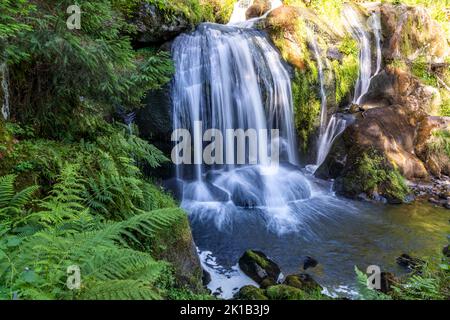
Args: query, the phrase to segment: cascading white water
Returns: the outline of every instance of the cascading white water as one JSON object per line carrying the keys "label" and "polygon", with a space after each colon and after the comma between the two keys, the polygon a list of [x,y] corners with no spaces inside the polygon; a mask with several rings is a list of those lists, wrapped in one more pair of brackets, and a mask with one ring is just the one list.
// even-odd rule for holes
{"label": "cascading white water", "polygon": [[361,17],[352,5],[345,5],[343,11],[343,15],[347,29],[358,42],[360,47],[360,54],[359,58],[360,62],[359,74],[355,89],[353,103],[359,104],[364,95],[367,93],[370,85],[370,81],[372,77],[372,64],[371,41],[371,37],[364,24]]}
{"label": "cascading white water", "polygon": [[234,24],[243,22],[247,20],[246,17],[246,13],[249,7],[253,4],[253,0],[240,0],[235,3],[233,12],[230,19],[229,24]]}
{"label": "cascading white water", "polygon": [[[375,38],[376,51],[377,55],[376,68],[373,73],[372,60],[371,37],[369,31],[367,31],[358,12],[350,5],[344,6],[343,15],[346,25],[349,31],[358,42],[360,47],[360,69],[358,79],[355,88],[353,103],[359,104],[366,93],[368,92],[372,78],[380,72],[382,67],[381,34],[380,12],[376,12],[372,13],[367,22]],[[337,115],[333,115],[325,128],[323,120],[324,116],[321,112],[321,126],[318,147],[318,151],[315,165],[309,167],[310,170],[314,172],[322,165],[329,153],[336,138],[344,132],[349,122],[345,117]],[[321,83],[321,91],[323,87],[323,76],[321,76],[322,69],[320,57],[318,57],[317,42],[313,41],[313,46],[318,61],[319,76]],[[326,102],[326,95],[321,93],[322,99],[322,105]],[[325,108],[322,106],[322,112]]]}
{"label": "cascading white water", "polygon": [[322,58],[320,54],[318,45],[317,40],[312,30],[308,28],[308,34],[313,50],[317,64],[318,68],[318,73],[320,85],[321,106],[320,117],[320,136],[322,137],[326,130],[327,118],[327,97],[325,88],[324,71],[323,65]]}
{"label": "cascading white water", "polygon": [[[270,169],[260,162],[256,165],[240,166],[226,164],[213,166],[195,165],[181,165],[177,167],[177,181],[182,184],[183,200],[182,204],[193,217],[213,218],[219,228],[226,223],[227,216],[235,213],[244,208],[258,208],[263,211],[269,221],[269,225],[278,232],[294,227],[291,203],[300,200],[309,199],[314,192],[310,183],[294,165],[298,165],[296,134],[293,121],[293,107],[290,77],[282,62],[281,58],[263,33],[255,30],[208,24],[202,24],[195,33],[182,35],[176,39],[173,45],[173,56],[176,68],[172,91],[173,99],[173,121],[174,129],[186,129],[193,133],[195,123],[202,122],[202,133],[209,129],[218,129],[225,137],[227,129],[280,129],[280,160],[290,165],[283,165],[271,174]],[[194,143],[194,148],[202,148],[202,142]],[[270,148],[259,143],[259,148]]]}
{"label": "cascading white water", "polygon": [[344,118],[333,115],[327,124],[327,97],[325,87],[324,71],[323,64],[318,45],[317,40],[312,30],[308,28],[308,33],[309,37],[317,63],[320,86],[321,103],[320,122],[320,130],[319,134],[317,155],[315,164],[311,166],[308,166],[308,171],[315,172],[325,160],[335,140],[346,128],[347,122]]}
{"label": "cascading white water", "polygon": [[369,25],[371,28],[373,32],[375,39],[376,51],[377,55],[376,70],[372,78],[377,75],[378,75],[382,68],[382,34],[381,36],[382,29],[381,22],[380,13],[381,12],[377,11],[371,14],[371,16],[368,21]]}
{"label": "cascading white water", "polygon": [[8,84],[9,78],[8,71],[6,63],[4,63],[0,65],[0,72],[2,81],[1,82],[1,87],[3,94],[3,98],[1,112],[5,120],[8,120],[10,115],[9,93],[9,82]]}
{"label": "cascading white water", "polygon": [[316,165],[314,169],[317,170],[318,167],[323,164],[327,157],[336,139],[344,132],[347,127],[348,121],[343,117],[335,114],[331,117],[324,134],[320,138]]}

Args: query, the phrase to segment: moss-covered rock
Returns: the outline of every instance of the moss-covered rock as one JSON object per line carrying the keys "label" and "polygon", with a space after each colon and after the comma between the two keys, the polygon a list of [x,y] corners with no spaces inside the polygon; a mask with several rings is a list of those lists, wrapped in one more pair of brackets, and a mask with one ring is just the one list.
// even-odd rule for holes
{"label": "moss-covered rock", "polygon": [[315,290],[308,292],[306,292],[297,288],[283,284],[270,287],[266,290],[266,296],[271,300],[325,300],[329,298],[323,295],[322,295],[320,290]]}
{"label": "moss-covered rock", "polygon": [[287,285],[281,284],[283,285],[278,285],[270,287],[266,290],[266,293],[270,300],[305,300],[305,294],[302,290]]}
{"label": "moss-covered rock", "polygon": [[320,285],[308,274],[297,274],[295,275],[290,275],[286,277],[284,282],[282,283],[285,284],[285,285],[299,289],[305,292],[312,292],[321,291],[322,289]]}
{"label": "moss-covered rock", "polygon": [[276,283],[281,272],[280,268],[262,252],[253,250],[247,250],[244,254],[239,260],[239,265],[243,272],[259,284],[260,284],[265,280],[269,279],[271,282]]}
{"label": "moss-covered rock", "polygon": [[268,300],[268,298],[265,294],[265,290],[258,288],[254,286],[245,286],[240,289],[240,290],[238,294],[236,295],[236,299],[243,300]]}
{"label": "moss-covered rock", "polygon": [[129,18],[135,26],[137,31],[137,41],[144,44],[160,44],[172,39],[184,32],[191,30],[197,25],[203,22],[214,22],[217,20],[226,20],[231,13],[232,8],[230,0],[216,0],[212,1],[198,0],[173,0],[164,2],[151,0],[135,0],[123,6]]}
{"label": "moss-covered rock", "polygon": [[404,178],[391,162],[390,162],[380,153],[374,149],[368,149],[367,151],[360,153],[356,156],[356,160],[351,160],[352,165],[346,169],[343,175],[336,179],[335,186],[336,193],[353,198],[358,198],[362,193],[376,200],[380,196],[382,196],[392,203],[404,202],[410,191]]}
{"label": "moss-covered rock", "polygon": [[152,256],[159,260],[164,260],[170,262],[174,269],[174,273],[179,286],[187,286],[192,292],[203,292],[202,280],[203,272],[196,250],[187,216],[183,210],[178,208],[165,209],[168,210],[179,210],[179,220],[169,228],[163,229],[154,237],[158,240],[151,249]]}

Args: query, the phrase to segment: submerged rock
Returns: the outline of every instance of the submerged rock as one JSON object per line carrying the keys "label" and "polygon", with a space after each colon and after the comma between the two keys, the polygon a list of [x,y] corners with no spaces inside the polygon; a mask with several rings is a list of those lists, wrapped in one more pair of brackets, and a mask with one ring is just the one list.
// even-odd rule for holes
{"label": "submerged rock", "polygon": [[420,271],[423,267],[425,265],[425,261],[422,260],[411,256],[407,254],[402,254],[401,256],[396,259],[397,264],[409,270],[410,271]]}
{"label": "submerged rock", "polygon": [[306,256],[303,262],[303,270],[306,270],[310,268],[314,268],[318,265],[318,261],[315,259],[309,256]]}
{"label": "submerged rock", "polygon": [[263,253],[259,251],[249,250],[244,253],[244,254],[239,260],[239,265],[243,272],[252,279],[260,285],[264,280],[269,281],[276,283],[281,273],[281,271],[277,264],[271,260]]}
{"label": "submerged rock", "polygon": [[296,288],[302,290],[306,292],[321,291],[322,287],[308,274],[302,274],[290,275],[286,277],[285,281],[282,283],[285,285]]}

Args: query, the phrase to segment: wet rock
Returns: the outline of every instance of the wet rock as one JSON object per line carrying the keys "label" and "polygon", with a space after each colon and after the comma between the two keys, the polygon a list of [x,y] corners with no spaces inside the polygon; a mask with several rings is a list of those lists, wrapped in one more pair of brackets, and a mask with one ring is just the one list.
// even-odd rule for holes
{"label": "wet rock", "polygon": [[306,292],[321,291],[322,289],[320,285],[308,274],[302,274],[290,275],[286,277],[285,281],[282,283],[285,285],[293,287],[302,290]]}
{"label": "wet rock", "polygon": [[268,298],[265,294],[265,290],[258,288],[254,286],[245,286],[240,289],[240,291],[236,294],[235,298],[239,300],[250,300],[248,301],[255,300],[268,300]]}
{"label": "wet rock", "polygon": [[342,137],[338,137],[335,142],[332,148],[330,153],[323,164],[319,167],[315,173],[315,176],[321,179],[329,180],[330,179],[335,179],[341,175],[346,165],[348,156],[348,151],[344,141]]}
{"label": "wet rock", "polygon": [[261,17],[271,9],[271,2],[268,0],[255,0],[251,6],[250,6],[246,12],[246,18],[249,19]]}
{"label": "wet rock", "polygon": [[396,259],[397,264],[409,270],[410,271],[420,271],[425,264],[423,260],[413,257],[407,254],[402,254],[401,256]]}
{"label": "wet rock", "polygon": [[244,254],[239,260],[239,265],[242,271],[248,276],[260,285],[264,280],[269,279],[276,283],[280,275],[281,271],[277,264],[271,260],[263,253],[259,251],[251,250],[247,250]]}
{"label": "wet rock", "polygon": [[310,268],[314,268],[318,265],[318,261],[315,259],[309,256],[306,256],[303,262],[303,270],[306,270]]}
{"label": "wet rock", "polygon": [[382,272],[381,275],[381,287],[380,291],[385,294],[388,294],[392,292],[393,291],[393,287],[399,283],[399,281],[395,276],[393,273],[387,272]]}
{"label": "wet rock", "polygon": [[355,104],[351,104],[349,108],[349,112],[352,113],[358,113],[363,111],[360,106],[361,105]]}
{"label": "wet rock", "polygon": [[209,272],[203,269],[202,282],[205,287],[210,283],[212,279],[211,280],[211,276]]}
{"label": "wet rock", "polygon": [[338,48],[334,47],[329,47],[327,51],[327,58],[330,60],[335,60],[339,62],[340,63],[342,63],[343,59],[343,54],[340,52]]}

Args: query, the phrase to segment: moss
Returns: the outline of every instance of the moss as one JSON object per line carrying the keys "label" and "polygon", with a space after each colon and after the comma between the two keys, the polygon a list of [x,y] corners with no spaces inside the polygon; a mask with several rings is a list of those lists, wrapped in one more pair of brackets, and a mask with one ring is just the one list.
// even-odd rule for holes
{"label": "moss", "polygon": [[426,61],[424,57],[420,57],[412,62],[411,69],[412,74],[417,77],[424,83],[431,86],[436,87],[438,86],[438,82],[437,78],[435,74],[431,69],[431,65]]}
{"label": "moss", "polygon": [[234,0],[202,0],[202,3],[211,6],[212,9],[215,17],[215,22],[224,24],[229,21],[233,11],[236,1]]}
{"label": "moss", "polygon": [[369,195],[376,193],[380,194],[392,199],[403,201],[410,192],[405,180],[401,173],[375,149],[370,149],[357,158],[353,167],[340,179],[339,184],[343,190],[344,194],[352,196],[356,196],[361,193],[365,193]]}
{"label": "moss", "polygon": [[170,229],[162,229],[159,233],[154,235],[154,238],[159,240],[151,245],[151,252],[152,256],[159,260],[163,260],[171,263],[174,267],[174,273],[177,281],[177,285],[188,287],[191,292],[200,293],[203,291],[202,280],[203,273],[199,263],[196,251],[194,246],[190,227],[187,216],[183,210],[179,208],[170,208],[165,210],[174,210],[179,212],[179,218],[176,223],[173,223]]}
{"label": "moss", "polygon": [[307,151],[310,136],[315,130],[318,124],[319,114],[320,114],[321,102],[317,90],[318,86],[319,86],[317,77],[315,76],[313,72],[306,72],[296,71],[295,76],[292,82],[292,89],[296,127],[299,135],[303,151]]}
{"label": "moss", "polygon": [[270,263],[265,259],[258,254],[251,250],[248,250],[246,253],[247,256],[258,264],[260,267],[265,268],[269,267],[270,265]]}
{"label": "moss", "polygon": [[355,40],[348,36],[343,39],[338,49],[345,55],[341,65],[338,61],[332,61],[332,66],[335,77],[336,88],[335,95],[335,99],[338,106],[344,103],[348,103],[353,92],[355,84],[358,78],[359,70],[359,51],[357,43]]}
{"label": "moss", "polygon": [[272,300],[305,300],[305,293],[303,292],[299,289],[285,285],[278,285],[270,287],[267,290],[267,296]]}
{"label": "moss", "polygon": [[320,290],[312,291],[308,293],[296,288],[286,285],[275,285],[277,286],[272,286],[267,289],[266,292],[267,297],[271,300],[325,300],[329,299],[329,298],[321,294]]}
{"label": "moss", "polygon": [[241,300],[268,300],[268,298],[265,294],[265,290],[252,286],[245,286],[241,288],[237,297]]}

